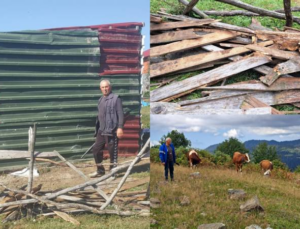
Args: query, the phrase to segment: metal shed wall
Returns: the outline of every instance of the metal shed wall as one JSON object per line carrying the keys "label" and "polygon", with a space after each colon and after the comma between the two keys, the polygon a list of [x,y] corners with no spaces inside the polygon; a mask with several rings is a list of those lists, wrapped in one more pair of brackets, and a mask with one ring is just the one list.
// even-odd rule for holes
{"label": "metal shed wall", "polygon": [[[33,122],[37,122],[38,126],[36,145],[36,151],[51,151],[55,149],[65,156],[72,157],[83,153],[94,141],[93,135],[95,128],[95,120],[97,113],[97,101],[101,95],[98,87],[100,79],[99,75],[106,64],[106,60],[100,50],[99,31],[87,28],[73,30],[31,31],[0,33],[0,142],[0,149],[27,150],[28,128]],[[122,154],[135,153],[139,150],[140,136],[140,108],[141,100],[140,89],[141,85],[140,74],[123,74],[119,72],[116,74],[103,77],[109,78],[113,85],[113,91],[122,97],[125,112],[129,111],[130,115],[125,124],[124,129],[125,137],[119,142],[119,149]],[[7,166],[19,165],[20,161],[16,160],[0,161],[1,170]]]}

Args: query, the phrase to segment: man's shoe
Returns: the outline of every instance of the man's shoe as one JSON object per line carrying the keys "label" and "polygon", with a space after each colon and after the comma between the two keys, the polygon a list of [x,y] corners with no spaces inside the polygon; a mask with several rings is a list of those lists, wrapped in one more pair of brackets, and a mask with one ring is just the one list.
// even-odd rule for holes
{"label": "man's shoe", "polygon": [[89,174],[89,175],[90,178],[94,178],[99,177],[104,175],[106,173],[102,173],[97,171],[96,172]]}

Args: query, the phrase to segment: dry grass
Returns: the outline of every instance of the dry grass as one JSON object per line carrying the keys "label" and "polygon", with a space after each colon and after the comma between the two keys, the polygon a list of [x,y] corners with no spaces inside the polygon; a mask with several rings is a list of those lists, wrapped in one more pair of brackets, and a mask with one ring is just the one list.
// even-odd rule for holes
{"label": "dry grass", "polygon": [[[163,183],[163,167],[156,164],[151,164],[151,196],[161,199],[161,207],[158,209],[151,209],[154,218],[158,221],[158,225],[152,227],[161,228],[196,228],[199,224],[221,222],[227,225],[227,228],[234,229],[240,229],[253,224],[257,224],[264,228],[269,225],[273,228],[289,228],[287,229],[299,228],[300,220],[300,202],[300,185],[296,181],[299,177],[292,181],[272,178],[266,178],[257,172],[245,172],[241,175],[230,169],[223,169],[211,167],[202,167],[196,170],[202,175],[198,179],[189,177],[191,170],[185,167],[175,167],[175,183]],[[257,195],[262,205],[265,209],[264,214],[255,213],[241,213],[238,206],[245,201],[230,200],[227,195],[227,190],[231,188],[234,189],[244,189],[247,193],[247,197],[251,197]],[[188,196],[191,202],[189,206],[180,206],[179,202],[179,198],[185,195]],[[200,214],[205,212],[205,216]]]}

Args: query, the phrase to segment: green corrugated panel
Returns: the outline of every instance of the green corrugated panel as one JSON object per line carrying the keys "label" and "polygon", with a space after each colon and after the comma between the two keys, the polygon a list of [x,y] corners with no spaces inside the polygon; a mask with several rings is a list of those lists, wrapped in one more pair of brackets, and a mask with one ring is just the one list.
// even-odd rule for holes
{"label": "green corrugated panel", "polygon": [[[0,33],[0,150],[27,150],[28,144],[28,128],[36,122],[37,126],[36,151],[51,151],[56,150],[68,157],[83,153],[94,141],[93,137],[95,120],[97,113],[97,103],[100,96],[99,84],[100,80],[99,73],[101,59],[100,46],[98,39],[98,31],[86,30],[66,31],[26,31],[6,33]],[[125,112],[129,112],[132,115],[140,116],[140,75],[119,75],[104,77],[110,80],[113,86],[113,91],[122,98]],[[13,166],[21,163],[17,160],[0,161],[0,171],[2,166]]]}

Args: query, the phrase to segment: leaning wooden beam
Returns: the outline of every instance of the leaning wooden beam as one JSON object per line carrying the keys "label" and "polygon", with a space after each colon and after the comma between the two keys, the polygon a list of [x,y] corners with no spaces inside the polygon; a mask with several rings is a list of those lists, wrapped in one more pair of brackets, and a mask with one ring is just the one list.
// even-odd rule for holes
{"label": "leaning wooden beam", "polygon": [[276,58],[284,60],[292,59],[291,58],[299,56],[299,54],[295,52],[279,50],[280,49],[271,48],[267,47],[263,47],[256,45],[247,45],[247,48],[252,49],[252,50],[261,52],[267,55],[269,55]]}
{"label": "leaning wooden beam", "polygon": [[[150,67],[150,78],[152,78],[160,76],[169,73],[178,71],[183,69],[192,67],[197,65],[204,64],[209,62],[218,60],[226,58],[245,53],[249,52],[249,50],[246,45],[243,47],[239,47],[226,50],[199,54],[185,57],[178,59],[161,62],[162,63],[152,64]],[[268,42],[263,42],[258,45],[265,46],[269,45],[273,43],[272,41],[266,41]]]}
{"label": "leaning wooden beam", "polygon": [[[13,159],[30,158],[30,154],[26,151],[8,150],[0,150],[0,160],[7,159]],[[58,155],[54,152],[36,152],[38,151],[34,152],[34,157],[55,157]]]}
{"label": "leaning wooden beam", "polygon": [[[88,186],[93,186],[91,185],[97,184],[107,179],[119,171],[127,168],[130,166],[130,162],[126,164],[122,165],[115,168],[110,171],[110,173],[103,176],[75,186],[67,188],[51,194],[51,195],[42,198],[46,200],[47,200],[55,198],[59,196],[60,195],[80,189],[84,188]],[[35,203],[38,201],[34,199],[30,199],[28,200],[24,200],[12,202],[8,203],[0,204],[0,208],[9,206],[13,206],[21,204]]]}
{"label": "leaning wooden beam", "polygon": [[183,13],[183,15],[185,15],[189,13],[194,7],[198,2],[200,0],[191,0],[184,10]]}
{"label": "leaning wooden beam", "polygon": [[224,65],[206,72],[178,82],[173,83],[162,88],[156,89],[151,92],[150,101],[153,102],[165,100],[171,97],[173,98],[181,93],[195,89],[205,85],[217,82],[223,79],[238,73],[255,67],[261,65],[265,64],[271,61],[270,57],[262,56],[254,56],[250,57],[248,56],[241,59],[241,60]]}
{"label": "leaning wooden beam", "polygon": [[[198,8],[194,6],[193,5],[192,10],[201,17],[204,18],[209,18],[208,15],[207,15],[198,9]],[[179,0],[180,2],[186,6],[190,5],[188,4],[190,3],[186,0]]]}
{"label": "leaning wooden beam", "polygon": [[272,108],[270,107],[257,108],[245,109],[211,109],[213,108],[206,109],[184,108],[180,107],[179,105],[174,103],[160,102],[154,102],[149,106],[151,106],[151,110],[150,111],[152,115],[158,114],[162,115],[163,114],[187,114],[208,115],[268,115],[272,114]]}
{"label": "leaning wooden beam", "polygon": [[234,37],[238,36],[238,33],[234,32],[226,31],[220,31],[213,33],[204,35],[201,37],[196,39],[186,40],[176,42],[169,44],[157,46],[150,49],[151,55],[151,57],[156,56],[162,55],[170,53],[182,51],[190,49],[199,47],[205,45],[219,42],[234,38]]}
{"label": "leaning wooden beam", "polygon": [[167,32],[156,35],[151,35],[150,40],[150,44],[171,43],[169,42],[171,42],[189,39],[199,38],[203,36],[202,35],[206,34],[206,33],[198,31],[197,29],[191,28],[193,29],[189,29],[176,31]]}
{"label": "leaning wooden beam", "polygon": [[[237,0],[215,0],[217,1],[229,4],[240,8],[248,10],[248,11],[256,13],[262,16],[267,16],[271,17],[285,20],[286,18],[284,14],[272,11],[257,7],[254,6]],[[300,24],[300,18],[294,17],[294,21],[299,24]]]}
{"label": "leaning wooden beam", "polygon": [[125,182],[131,171],[133,167],[142,157],[142,155],[144,155],[147,149],[150,145],[150,138],[149,138],[141,150],[136,157],[132,162],[128,168],[125,174],[122,178],[116,189],[114,191],[110,196],[108,200],[101,206],[100,210],[104,210],[111,202],[114,198]]}
{"label": "leaning wooden beam", "polygon": [[293,90],[300,89],[300,78],[296,78],[294,77],[292,78],[280,78],[274,82],[271,86],[267,86],[259,81],[257,80],[244,81],[242,82],[231,84],[223,86],[219,86],[205,87],[205,90],[236,90],[257,91],[274,91]]}
{"label": "leaning wooden beam", "polygon": [[265,76],[260,78],[261,81],[269,86],[273,84],[281,75],[292,73],[300,71],[300,56],[296,57],[294,57],[290,59],[290,60],[283,63],[277,65]]}
{"label": "leaning wooden beam", "polygon": [[188,21],[172,22],[168,22],[157,24],[152,24],[150,28],[150,31],[155,31],[168,30],[181,28],[194,27],[200,27],[204,25],[210,24],[217,21],[218,20],[210,19],[200,19],[202,20],[192,21]]}

